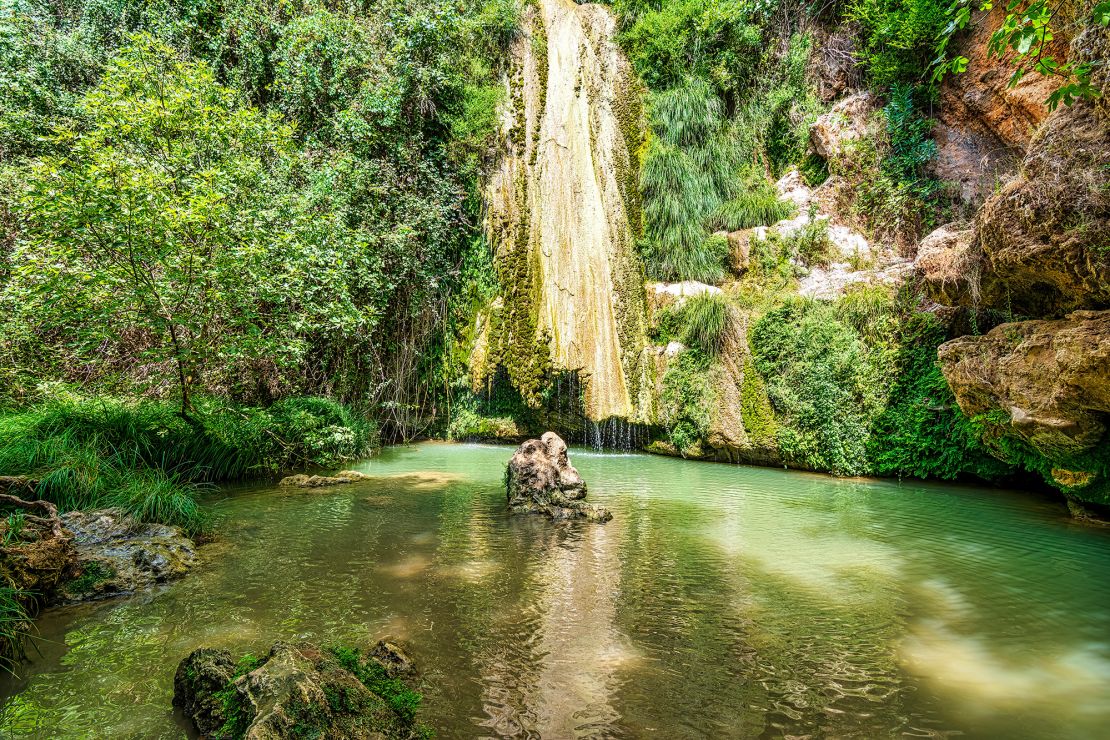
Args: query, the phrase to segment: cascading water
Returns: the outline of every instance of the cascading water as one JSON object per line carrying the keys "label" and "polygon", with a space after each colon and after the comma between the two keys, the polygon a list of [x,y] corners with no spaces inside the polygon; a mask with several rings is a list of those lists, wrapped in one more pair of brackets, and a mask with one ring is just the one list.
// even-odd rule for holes
{"label": "cascading water", "polygon": [[[579,5],[569,0],[543,0],[525,9],[522,32],[512,51],[512,71],[506,81],[506,101],[502,113],[502,156],[486,187],[487,229],[501,274],[508,277],[500,316],[483,342],[525,395],[537,396],[537,374],[553,384],[543,405],[564,409],[563,370],[579,374],[584,381],[566,392],[580,391],[587,437],[594,446],[627,447],[634,437],[626,420],[638,420],[636,383],[638,358],[646,342],[644,291],[632,230],[639,210],[636,152],[642,141],[641,89],[615,42],[616,23],[606,8],[598,5]],[[495,369],[475,368],[477,376]],[[536,361],[536,351],[547,356]]]}

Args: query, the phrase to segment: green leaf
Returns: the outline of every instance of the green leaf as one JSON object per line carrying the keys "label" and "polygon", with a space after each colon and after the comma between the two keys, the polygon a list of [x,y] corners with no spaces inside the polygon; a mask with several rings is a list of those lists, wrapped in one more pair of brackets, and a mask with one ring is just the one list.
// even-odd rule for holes
{"label": "green leaf", "polygon": [[1110,26],[1110,1],[1098,3],[1093,10],[1093,18],[1095,23],[1105,26]]}

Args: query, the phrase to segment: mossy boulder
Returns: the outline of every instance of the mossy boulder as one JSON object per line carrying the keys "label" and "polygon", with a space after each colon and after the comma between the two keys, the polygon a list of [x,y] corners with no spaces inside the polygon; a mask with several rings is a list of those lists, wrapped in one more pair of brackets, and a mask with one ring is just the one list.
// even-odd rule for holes
{"label": "mossy boulder", "polygon": [[342,647],[322,648],[312,644],[277,642],[263,659],[246,654],[236,662],[228,651],[202,647],[180,662],[174,678],[174,702],[203,738],[221,739],[280,740],[287,738],[411,738],[428,736],[428,731],[414,721],[421,697],[401,679],[416,676],[411,663],[395,645],[380,642],[371,655],[363,656],[359,651]]}

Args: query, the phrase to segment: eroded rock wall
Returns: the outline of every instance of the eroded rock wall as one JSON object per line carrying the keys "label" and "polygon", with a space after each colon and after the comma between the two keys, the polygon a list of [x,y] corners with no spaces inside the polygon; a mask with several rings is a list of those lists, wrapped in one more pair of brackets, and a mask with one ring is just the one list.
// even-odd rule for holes
{"label": "eroded rock wall", "polygon": [[596,420],[618,417],[635,420],[637,414],[629,382],[645,340],[642,271],[634,251],[633,225],[638,222],[637,151],[642,133],[641,93],[631,69],[615,43],[616,22],[603,6],[575,4],[569,0],[544,0],[526,10],[523,33],[513,47],[513,71],[506,83],[506,104],[502,118],[503,155],[487,187],[487,228],[506,294],[491,316],[482,365],[473,373],[480,377],[502,364],[526,399],[548,370],[578,371],[586,381],[584,402],[586,417]]}

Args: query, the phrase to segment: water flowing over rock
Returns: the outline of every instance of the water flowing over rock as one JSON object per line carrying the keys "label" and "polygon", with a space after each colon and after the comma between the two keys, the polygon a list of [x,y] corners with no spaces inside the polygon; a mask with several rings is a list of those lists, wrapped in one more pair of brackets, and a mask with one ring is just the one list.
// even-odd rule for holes
{"label": "water flowing over rock", "polygon": [[66,601],[86,600],[127,594],[181,578],[189,571],[196,559],[195,544],[177,527],[160,524],[139,522],[118,509],[87,512],[69,512],[62,517],[65,526],[72,534],[83,575],[64,585],[60,598]]}
{"label": "water flowing over rock", "polygon": [[382,647],[381,642],[372,657],[355,657],[356,665],[344,665],[333,652],[308,643],[295,645],[278,641],[262,661],[250,661],[248,656],[237,663],[226,649],[199,648],[181,662],[174,677],[174,702],[203,737],[241,737],[253,740],[276,740],[306,737],[349,738],[407,738],[420,736],[410,717],[403,717],[361,679],[365,675],[392,677],[401,674],[391,673],[374,657]]}
{"label": "water flowing over rock", "polygon": [[518,448],[509,462],[505,478],[508,503],[511,510],[522,513],[542,513],[554,519],[585,519],[603,523],[613,518],[609,511],[583,502],[587,492],[587,486],[575,468],[570,464],[566,444],[556,433],[547,432],[538,440],[529,440]]}
{"label": "water flowing over rock", "polygon": [[637,154],[642,136],[640,90],[631,69],[615,44],[616,23],[607,9],[599,5],[579,5],[569,0],[543,0],[525,9],[522,33],[512,48],[513,71],[506,83],[506,104],[502,116],[503,155],[487,186],[487,228],[507,290],[501,306],[491,312],[490,327],[472,377],[481,378],[503,365],[514,385],[529,399],[545,368],[578,372],[587,380],[584,396],[585,414],[590,420],[636,417],[629,379],[645,339],[642,276],[633,245],[631,223],[638,221]]}

